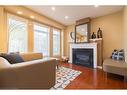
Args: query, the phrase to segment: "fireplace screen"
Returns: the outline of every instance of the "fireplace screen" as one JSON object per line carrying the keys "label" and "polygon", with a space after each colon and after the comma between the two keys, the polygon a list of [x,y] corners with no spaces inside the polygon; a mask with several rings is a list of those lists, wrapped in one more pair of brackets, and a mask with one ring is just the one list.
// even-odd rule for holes
{"label": "fireplace screen", "polygon": [[80,65],[88,67],[93,68],[93,49],[74,49],[72,50],[73,52],[73,64]]}

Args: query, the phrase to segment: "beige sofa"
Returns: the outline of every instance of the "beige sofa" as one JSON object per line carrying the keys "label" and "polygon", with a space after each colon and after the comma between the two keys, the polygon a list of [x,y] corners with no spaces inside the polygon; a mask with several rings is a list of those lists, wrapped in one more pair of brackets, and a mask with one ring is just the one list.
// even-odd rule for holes
{"label": "beige sofa", "polygon": [[51,58],[41,58],[43,57],[41,53],[28,53],[26,54],[21,54],[21,56],[24,60],[25,62],[13,64],[11,64],[5,59],[1,57],[0,58],[0,89],[48,89],[55,85],[56,64],[56,60]]}
{"label": "beige sofa", "polygon": [[126,63],[123,61],[118,61],[108,58],[110,59],[105,59],[103,63],[103,70],[106,72],[120,75],[125,76],[126,79],[127,75],[127,63]]}

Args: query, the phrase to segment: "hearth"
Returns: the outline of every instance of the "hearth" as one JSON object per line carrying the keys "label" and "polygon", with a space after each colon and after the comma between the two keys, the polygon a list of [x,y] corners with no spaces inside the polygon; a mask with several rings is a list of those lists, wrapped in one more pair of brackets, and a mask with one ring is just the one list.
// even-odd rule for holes
{"label": "hearth", "polygon": [[79,49],[74,48],[73,50],[72,48],[72,57],[73,55],[72,62],[74,64],[88,67],[93,68],[94,64],[93,66],[93,49],[88,48],[90,49],[84,48],[85,49],[81,48],[77,48]]}

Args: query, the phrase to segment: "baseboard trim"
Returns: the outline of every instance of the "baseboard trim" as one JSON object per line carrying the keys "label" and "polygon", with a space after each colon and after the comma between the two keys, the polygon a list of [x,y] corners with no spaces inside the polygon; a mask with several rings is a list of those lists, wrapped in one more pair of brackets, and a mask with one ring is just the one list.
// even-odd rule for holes
{"label": "baseboard trim", "polygon": [[102,66],[97,66],[98,69],[103,69]]}

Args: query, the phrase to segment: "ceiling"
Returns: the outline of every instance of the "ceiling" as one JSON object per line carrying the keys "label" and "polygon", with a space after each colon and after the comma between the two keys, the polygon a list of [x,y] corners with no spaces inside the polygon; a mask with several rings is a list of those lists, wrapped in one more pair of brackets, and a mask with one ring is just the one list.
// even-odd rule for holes
{"label": "ceiling", "polygon": [[[65,25],[71,25],[75,23],[75,21],[80,19],[88,17],[95,18],[101,16],[102,16],[113,13],[119,11],[123,9],[123,6],[100,6],[96,7],[91,5],[87,6],[89,5],[85,6],[87,5],[81,6],[47,6],[41,5],[37,6],[33,5],[28,5],[30,6],[26,6],[27,8],[32,9],[32,10],[37,12],[48,17],[57,21]],[[50,8],[53,7],[55,7],[55,10],[54,11]],[[67,20],[66,18],[65,20],[65,16],[68,16]]]}

